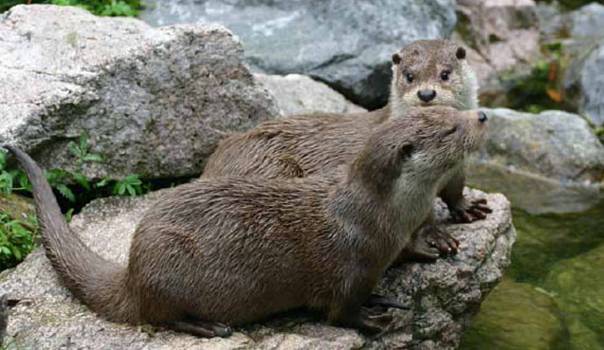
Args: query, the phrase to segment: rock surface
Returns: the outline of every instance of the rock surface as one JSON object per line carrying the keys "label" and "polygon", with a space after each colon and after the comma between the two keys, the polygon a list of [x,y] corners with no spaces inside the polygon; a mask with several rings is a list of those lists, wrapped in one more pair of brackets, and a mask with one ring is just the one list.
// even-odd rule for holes
{"label": "rock surface", "polygon": [[604,69],[604,5],[595,2],[570,12],[561,12],[556,6],[543,4],[539,5],[538,15],[544,42],[557,43],[560,47],[558,51],[561,72],[558,76],[559,84],[563,92],[562,97],[566,109],[577,110],[596,126],[604,126],[604,99],[601,95],[604,91],[604,80],[601,73]]}
{"label": "rock surface", "polygon": [[477,156],[473,157],[468,168],[469,183],[484,189],[502,192],[509,196],[514,205],[533,213],[579,211],[585,210],[599,201],[604,175],[604,147],[586,122],[580,116],[559,111],[546,111],[536,115],[517,112],[507,109],[486,110],[489,116],[489,133],[486,144]]}
{"label": "rock surface", "polygon": [[315,77],[341,92],[354,102],[368,108],[377,107],[386,103],[390,78],[390,62],[392,54],[405,44],[418,39],[448,37],[455,23],[454,0],[405,1],[391,0],[368,1],[358,0],[349,1],[325,0],[302,1],[272,0],[244,1],[150,0],[148,9],[140,16],[150,24],[159,25],[187,22],[217,22],[225,25],[242,38],[248,62],[262,72],[273,74],[299,73]]}
{"label": "rock surface", "polygon": [[83,170],[90,177],[121,177],[135,172],[145,178],[194,176],[200,173],[205,159],[225,132],[250,128],[258,122],[277,115],[277,110],[270,96],[255,81],[241,61],[243,54],[241,45],[227,29],[216,25],[188,25],[155,29],[138,20],[95,17],[86,11],[72,7],[34,5],[14,7],[0,17],[0,141],[19,144],[47,168],[73,169],[76,162],[65,146],[84,132],[89,135],[93,152],[103,155],[104,162],[87,166]]}
{"label": "rock surface", "polygon": [[597,47],[592,52],[585,61],[580,74],[580,90],[581,94],[580,105],[580,111],[593,123],[598,126],[604,125],[604,38]]}
{"label": "rock surface", "polygon": [[509,85],[504,81],[503,76],[518,78],[530,72],[530,64],[540,57],[539,38],[539,31],[536,12],[535,2],[530,0],[457,0],[457,9],[459,20],[456,30],[455,38],[462,40],[470,46],[467,57],[470,64],[476,72],[480,87],[479,96],[482,104],[495,105],[505,104],[505,94]]}
{"label": "rock surface", "polygon": [[354,104],[325,84],[314,80],[307,76],[295,74],[291,74],[284,76],[260,74],[254,74],[255,78],[266,87],[274,98],[280,110],[282,116],[301,114],[305,114],[315,112],[338,113],[353,113],[366,111],[365,109]]}
{"label": "rock surface", "polygon": [[[370,349],[397,348],[440,349],[455,348],[458,344],[463,330],[487,293],[497,284],[509,262],[511,247],[515,239],[515,231],[512,225],[509,202],[500,194],[491,194],[487,197],[493,212],[486,220],[466,225],[447,225],[445,229],[453,234],[461,243],[460,253],[455,257],[440,260],[435,263],[412,263],[388,270],[379,288],[379,292],[396,297],[401,302],[410,307],[410,311],[393,310],[395,321],[393,330],[380,338],[372,340],[363,337],[353,330],[329,326],[305,313],[294,313],[260,324],[239,329],[228,339],[201,339],[160,329],[153,331],[146,327],[135,327],[103,321],[73,299],[69,292],[60,285],[42,250],[37,250],[15,269],[0,274],[0,293],[22,301],[12,309],[9,319],[8,336],[3,344],[9,349],[47,349],[68,348],[123,349],[352,349],[363,347]],[[162,192],[157,192],[138,199],[121,199],[113,198],[97,200],[85,208],[82,213],[74,217],[71,226],[91,248],[108,259],[125,262],[130,237],[141,214]],[[439,201],[437,211],[438,221],[445,223],[448,213]],[[482,192],[472,191],[470,197],[485,196]]]}
{"label": "rock surface", "polygon": [[595,37],[604,38],[604,5],[594,2],[584,6],[568,14],[571,22],[570,27],[570,35],[574,38],[593,38]]}
{"label": "rock surface", "polygon": [[588,40],[600,38],[604,37],[604,5],[594,2],[581,7],[573,11],[565,12],[560,9],[556,4],[550,4],[542,2],[537,5],[536,11],[539,22],[539,26],[543,39],[548,40],[556,39],[577,40]]}

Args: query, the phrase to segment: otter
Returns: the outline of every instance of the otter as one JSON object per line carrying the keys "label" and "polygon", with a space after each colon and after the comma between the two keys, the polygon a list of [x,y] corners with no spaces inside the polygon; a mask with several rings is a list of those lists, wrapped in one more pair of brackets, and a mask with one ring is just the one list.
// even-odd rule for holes
{"label": "otter", "polygon": [[303,307],[323,311],[331,323],[360,330],[369,334],[381,333],[391,320],[386,314],[376,315],[361,306],[396,306],[398,302],[371,293],[385,270],[410,241],[412,234],[429,214],[442,175],[462,161],[465,154],[477,148],[484,139],[485,121],[480,112],[438,108],[409,109],[407,117],[388,121],[374,130],[353,162],[333,172],[310,177],[290,179],[273,179],[234,177],[202,179],[175,188],[167,193],[144,214],[134,233],[126,266],[107,261],[87,247],[68,226],[42,170],[27,154],[12,146],[4,146],[14,155],[30,179],[46,254],[63,284],[80,300],[99,315],[109,320],[134,324],[149,323],[204,337],[227,336],[233,331],[229,327],[259,321],[279,312]]}
{"label": "otter", "polygon": [[[405,117],[411,107],[448,106],[461,110],[477,109],[477,78],[465,59],[466,53],[464,48],[449,40],[420,40],[406,46],[392,56],[392,66],[393,76],[389,104],[383,108],[372,112],[349,114],[319,113],[295,116],[266,122],[247,132],[232,135],[222,140],[207,161],[202,178],[226,176],[261,176],[267,178],[288,178],[308,176],[330,170],[352,161],[361,150],[372,131],[388,121]],[[462,162],[457,168],[448,170],[439,186],[439,195],[449,208],[453,222],[464,223],[482,219],[491,211],[486,205],[485,199],[468,202],[463,195],[465,180]],[[456,254],[459,242],[435,226],[433,219],[429,218],[416,235],[419,241],[403,256],[432,260],[442,255]]]}

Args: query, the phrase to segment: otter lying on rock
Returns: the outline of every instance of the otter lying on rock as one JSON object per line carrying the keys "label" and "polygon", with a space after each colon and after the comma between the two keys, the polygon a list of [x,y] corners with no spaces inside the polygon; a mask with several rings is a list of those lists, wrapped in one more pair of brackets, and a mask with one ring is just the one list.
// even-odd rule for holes
{"label": "otter lying on rock", "polygon": [[236,177],[201,180],[177,187],[167,194],[143,216],[133,236],[127,266],[122,266],[105,260],[90,250],[67,225],[43,172],[27,154],[12,146],[6,146],[16,157],[31,181],[46,254],[63,283],[79,299],[100,315],[110,320],[135,324],[149,323],[205,337],[230,335],[229,326],[253,322],[285,310],[306,307],[325,312],[330,322],[370,333],[380,332],[389,321],[388,317],[371,315],[362,308],[362,304],[396,306],[396,302],[370,294],[386,269],[409,242],[412,234],[430,213],[442,174],[458,166],[465,154],[478,148],[484,137],[486,120],[483,114],[475,111],[459,112],[450,108],[409,109],[406,117],[385,122],[374,130],[353,162],[343,171],[300,179],[251,179]]}
{"label": "otter lying on rock", "polygon": [[[477,83],[475,75],[465,59],[465,50],[450,40],[421,40],[406,46],[393,56],[393,76],[390,102],[386,107],[372,112],[349,114],[321,113],[295,116],[266,122],[247,132],[233,135],[221,141],[215,151],[209,158],[204,170],[203,178],[226,176],[261,176],[269,178],[284,177],[303,177],[331,170],[342,164],[350,163],[359,154],[371,133],[387,121],[405,117],[410,107],[450,106],[460,110],[477,108]],[[465,180],[462,161],[456,168],[447,169],[438,188],[439,195],[447,205],[455,222],[470,222],[484,218],[491,210],[485,206],[487,200],[466,201],[463,195]],[[430,217],[416,235],[415,243],[402,255],[420,258],[435,259],[441,254],[447,255],[457,251],[458,243],[453,237],[437,229]]]}

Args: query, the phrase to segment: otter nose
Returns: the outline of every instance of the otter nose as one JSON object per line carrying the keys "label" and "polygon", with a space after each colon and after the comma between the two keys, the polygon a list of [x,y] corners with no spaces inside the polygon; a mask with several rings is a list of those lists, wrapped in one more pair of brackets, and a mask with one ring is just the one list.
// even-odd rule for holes
{"label": "otter nose", "polygon": [[417,94],[418,94],[419,99],[423,101],[424,102],[428,102],[432,100],[436,97],[436,91],[431,89],[426,89],[422,90],[419,90]]}
{"label": "otter nose", "polygon": [[488,119],[487,115],[483,111],[479,111],[478,114],[478,118],[479,122],[483,123],[487,121]]}

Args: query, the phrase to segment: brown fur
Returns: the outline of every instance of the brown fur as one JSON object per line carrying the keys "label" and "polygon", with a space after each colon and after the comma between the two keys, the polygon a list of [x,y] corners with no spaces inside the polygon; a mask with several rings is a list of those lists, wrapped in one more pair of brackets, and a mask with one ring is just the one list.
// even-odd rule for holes
{"label": "brown fur", "polygon": [[[414,106],[420,107],[437,105],[450,106],[460,110],[477,109],[477,93],[478,85],[476,77],[465,58],[465,49],[454,42],[449,40],[421,40],[409,44],[393,56],[393,64],[392,68],[393,74],[390,93],[390,103],[393,107],[394,114],[399,115],[407,108]],[[426,102],[421,100],[418,96],[418,92],[425,89],[433,89],[437,95],[433,100]],[[448,73],[446,79],[443,79],[443,73]],[[407,80],[407,75],[412,77],[411,81]]]}
{"label": "brown fur", "polygon": [[[388,120],[404,117],[407,109],[413,106],[427,106],[416,95],[418,87],[423,87],[430,82],[435,87],[439,71],[444,67],[451,71],[449,82],[441,82],[436,99],[439,105],[450,106],[460,109],[471,109],[476,107],[475,94],[465,92],[475,89],[472,77],[464,77],[465,62],[460,63],[455,54],[458,46],[447,40],[421,40],[408,45],[399,52],[400,62],[393,66],[394,75],[392,86],[393,96],[388,106],[372,112],[350,114],[322,113],[295,116],[266,122],[247,132],[235,134],[222,140],[207,162],[202,177],[242,176],[287,177],[300,174],[309,175],[331,170],[354,159],[373,130]],[[416,79],[411,85],[403,81],[402,72],[414,72]],[[292,162],[282,163],[282,159],[296,160],[299,170],[292,172]],[[454,94],[455,98],[439,99],[441,95],[449,95]]]}
{"label": "brown fur", "polygon": [[[388,118],[388,107],[373,112],[349,115],[335,114],[316,114],[312,116],[298,116],[266,122],[247,132],[231,136],[223,140],[209,159],[203,174],[203,178],[226,176],[259,176],[270,178],[314,175],[326,169],[331,170],[348,163],[358,154],[373,131]],[[290,169],[297,166],[300,170],[296,172]],[[281,162],[287,158],[291,162]]]}
{"label": "brown fur", "polygon": [[[356,157],[372,131],[387,121],[406,117],[408,108],[438,105],[449,106],[462,110],[472,109],[477,107],[476,97],[477,89],[476,77],[466,62],[464,49],[450,40],[421,40],[406,46],[393,56],[393,77],[389,105],[376,111],[352,114],[319,113],[295,116],[266,122],[247,132],[232,135],[221,141],[215,151],[207,161],[202,178],[226,176],[260,176],[270,178],[307,176],[331,170],[350,162]],[[440,195],[447,205],[456,221],[470,221],[484,217],[482,211],[489,212],[481,203],[467,203],[462,194],[465,182],[462,163],[457,169],[450,169],[439,186]],[[440,254],[456,252],[457,244],[453,238],[437,230],[430,219],[426,224],[430,228],[425,231],[433,247],[418,249],[419,257],[434,259]],[[432,101],[424,102],[418,96],[418,90],[435,89],[436,96]],[[413,74],[413,81],[407,81],[405,74]],[[442,71],[447,71],[447,80],[442,79]],[[285,164],[281,159],[289,159]]]}
{"label": "brown fur", "polygon": [[205,336],[229,334],[218,322],[234,325],[260,320],[275,313],[299,307],[307,307],[324,311],[333,323],[374,331],[371,321],[362,318],[360,309],[386,268],[409,242],[412,233],[429,214],[441,175],[461,161],[464,154],[478,146],[484,134],[484,124],[478,122],[476,112],[460,113],[452,109],[427,108],[409,111],[408,117],[387,122],[375,129],[354,161],[340,171],[316,177],[271,180],[236,177],[202,180],[174,188],[145,213],[133,236],[127,267],[120,266],[104,259],[90,250],[67,225],[42,171],[29,156],[12,146],[7,147],[17,158],[31,180],[46,254],[62,281],[82,302],[107,319],[132,323],[148,322]]}

